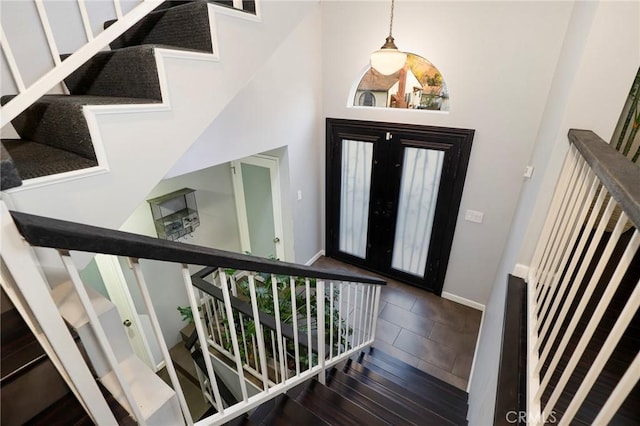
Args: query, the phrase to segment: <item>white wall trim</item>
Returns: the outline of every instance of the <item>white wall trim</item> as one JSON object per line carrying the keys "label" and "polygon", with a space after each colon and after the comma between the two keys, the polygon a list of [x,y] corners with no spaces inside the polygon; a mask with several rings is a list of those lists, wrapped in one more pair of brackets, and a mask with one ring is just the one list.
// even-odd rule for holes
{"label": "white wall trim", "polygon": [[528,280],[529,270],[529,266],[527,265],[520,264],[516,264],[513,269],[512,274],[517,277],[521,278],[526,281]]}
{"label": "white wall trim", "polygon": [[[479,328],[478,335],[476,341],[472,363],[467,386],[466,392],[469,393],[472,382],[478,354],[479,343],[480,343],[482,333],[484,318],[485,320],[485,312],[483,309]],[[467,417],[469,412],[467,411]],[[468,416],[467,419],[468,421]]]}
{"label": "white wall trim", "polygon": [[24,180],[21,186],[16,187],[3,191],[6,193],[11,194],[26,191],[40,187],[69,182],[78,179],[109,173],[110,170],[106,167],[100,166],[96,166],[88,168],[50,175]]}
{"label": "white wall trim", "polygon": [[485,309],[485,305],[479,303],[465,298],[454,294],[443,291],[441,297],[461,304],[481,311],[484,313]]}
{"label": "white wall trim", "polygon": [[325,250],[320,250],[306,262],[305,263],[306,266],[310,266],[317,261],[320,257],[325,256]]}

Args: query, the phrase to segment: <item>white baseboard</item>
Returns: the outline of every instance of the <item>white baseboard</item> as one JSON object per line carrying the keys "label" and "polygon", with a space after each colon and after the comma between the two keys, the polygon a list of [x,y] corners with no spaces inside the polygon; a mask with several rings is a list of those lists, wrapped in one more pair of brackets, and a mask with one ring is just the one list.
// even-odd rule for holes
{"label": "white baseboard", "polygon": [[476,360],[478,353],[479,344],[481,337],[482,332],[483,322],[485,318],[485,312],[483,309],[479,328],[478,335],[476,341],[472,363],[467,386],[466,392],[469,393],[471,385],[476,364]]}
{"label": "white baseboard", "polygon": [[318,252],[311,258],[304,264],[308,266],[309,266],[316,262],[319,258],[325,255],[325,250],[321,250]]}
{"label": "white baseboard", "polygon": [[461,304],[484,312],[485,308],[485,305],[479,303],[447,292],[442,291],[441,297]]}
{"label": "white baseboard", "polygon": [[526,281],[528,279],[529,267],[528,265],[518,264],[516,264],[512,272],[513,275],[523,279]]}

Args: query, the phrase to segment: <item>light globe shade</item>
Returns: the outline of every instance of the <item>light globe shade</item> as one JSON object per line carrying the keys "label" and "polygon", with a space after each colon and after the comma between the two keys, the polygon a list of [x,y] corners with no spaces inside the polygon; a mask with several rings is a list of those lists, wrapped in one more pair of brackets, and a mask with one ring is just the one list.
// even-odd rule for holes
{"label": "light globe shade", "polygon": [[387,48],[382,48],[371,53],[370,63],[371,61],[371,67],[383,75],[391,75],[403,68],[405,64],[407,56],[405,53],[397,49]]}

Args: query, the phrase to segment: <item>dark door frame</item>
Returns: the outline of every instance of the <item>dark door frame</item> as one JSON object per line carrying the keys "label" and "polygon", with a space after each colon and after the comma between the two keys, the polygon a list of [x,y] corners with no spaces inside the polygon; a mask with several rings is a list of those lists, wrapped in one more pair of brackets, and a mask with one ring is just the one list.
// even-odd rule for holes
{"label": "dark door frame", "polygon": [[[455,230],[475,130],[382,122],[326,118],[326,255],[381,274],[431,291],[441,296]],[[428,258],[424,276],[419,277],[394,269],[371,266],[369,251],[367,248],[367,260],[339,251],[338,235],[340,220],[340,194],[331,189],[340,188],[341,178],[341,155],[340,144],[334,140],[350,139],[370,142],[374,143],[374,166],[371,179],[371,187],[377,186],[376,190],[390,197],[394,181],[399,187],[402,171],[402,147],[430,148],[445,151],[445,158],[442,175],[449,177],[448,181],[440,184]],[[397,201],[384,211],[389,223],[393,223],[393,229],[378,230],[370,243],[374,244],[390,244],[387,253],[392,249],[395,225],[399,207]],[[385,172],[375,168],[375,156],[393,156],[399,166]],[[368,235],[372,228],[371,212],[378,206],[374,206],[374,197],[371,197],[369,206]],[[394,149],[383,141],[392,141],[398,148]]]}

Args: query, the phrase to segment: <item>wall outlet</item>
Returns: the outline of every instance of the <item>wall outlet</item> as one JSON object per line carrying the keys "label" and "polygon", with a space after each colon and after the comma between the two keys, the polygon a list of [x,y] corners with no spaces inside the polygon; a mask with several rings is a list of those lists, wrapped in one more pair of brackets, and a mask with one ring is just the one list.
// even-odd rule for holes
{"label": "wall outlet", "polygon": [[302,194],[302,190],[297,190],[297,199],[298,201],[302,200],[303,196]]}
{"label": "wall outlet", "polygon": [[484,213],[482,212],[477,211],[473,210],[467,210],[465,216],[465,220],[476,223],[482,223]]}

